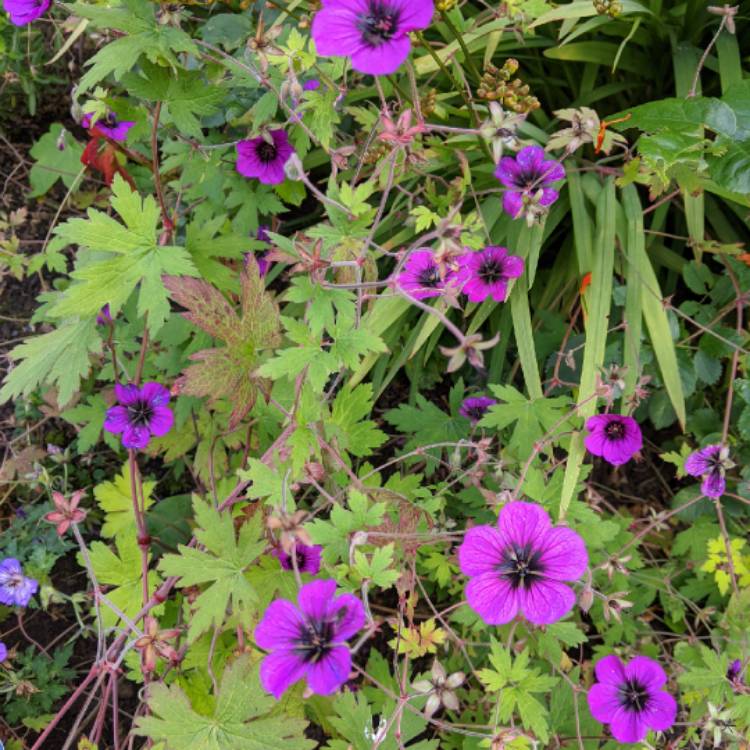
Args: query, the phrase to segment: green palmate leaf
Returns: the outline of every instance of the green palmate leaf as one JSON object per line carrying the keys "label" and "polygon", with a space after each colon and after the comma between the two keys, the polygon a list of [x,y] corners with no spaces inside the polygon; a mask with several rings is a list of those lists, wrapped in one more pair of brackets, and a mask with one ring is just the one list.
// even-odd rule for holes
{"label": "green palmate leaf", "polygon": [[262,540],[260,513],[243,526],[237,537],[230,513],[221,513],[195,495],[193,506],[195,518],[198,528],[195,532],[195,538],[205,548],[201,550],[181,545],[178,554],[166,554],[158,566],[165,575],[181,577],[178,586],[185,587],[200,585],[205,587],[194,603],[188,633],[188,640],[192,642],[210,627],[222,625],[229,605],[236,612],[258,600],[257,593],[245,576],[245,570],[264,550],[266,542]]}
{"label": "green palmate leaf", "polygon": [[335,441],[339,447],[352,455],[362,457],[370,455],[373,450],[381,445],[387,440],[387,436],[379,429],[374,421],[366,419],[373,409],[372,385],[368,383],[353,388],[345,387],[337,395],[332,406],[330,420],[325,421],[326,437]]}
{"label": "green palmate leaf", "polygon": [[188,34],[174,26],[158,24],[154,6],[146,0],[122,0],[121,7],[107,8],[81,3],[70,6],[76,16],[88,18],[98,27],[115,29],[126,33],[101,49],[87,62],[89,69],[80,79],[76,90],[79,96],[110,74],[119,79],[135,66],[141,56],[145,56],[150,63],[159,64],[165,63],[175,69],[179,66],[178,53],[187,52],[198,55],[200,51]]}
{"label": "green palmate leaf", "polygon": [[528,399],[511,385],[491,385],[491,391],[502,402],[491,407],[479,424],[485,427],[492,427],[501,430],[515,423],[511,438],[506,444],[508,449],[516,453],[519,459],[525,459],[530,455],[539,440],[559,423],[559,433],[568,429],[561,421],[570,405],[567,397],[544,398],[544,397]]}
{"label": "green palmate leaf", "polygon": [[258,668],[244,655],[225,669],[214,705],[210,711],[197,712],[181,688],[175,685],[168,687],[161,683],[152,684],[148,689],[147,702],[152,716],[139,718],[135,733],[163,743],[165,750],[278,750],[312,750],[316,743],[303,737],[306,722],[274,710],[277,702],[262,689],[258,675]]}
{"label": "green palmate leaf", "polygon": [[[91,544],[89,552],[90,561],[99,584],[113,588],[106,590],[105,597],[129,618],[134,617],[141,609],[143,605],[142,561],[140,549],[135,535],[126,529],[115,540],[116,552],[106,543],[96,541]],[[103,601],[101,608],[103,624],[107,627],[114,627],[121,619],[119,615]],[[161,584],[161,579],[156,571],[150,570],[148,574],[148,591],[153,592]],[[161,606],[151,613],[157,615],[163,610]],[[80,553],[78,557],[79,564],[84,565]]]}
{"label": "green palmate leaf", "polygon": [[154,199],[150,196],[142,200],[118,174],[113,181],[112,207],[122,218],[124,225],[98,210],[90,209],[87,219],[71,219],[55,229],[55,234],[66,244],[77,244],[97,252],[86,254],[85,261],[79,253],[75,270],[70,274],[73,281],[52,307],[51,314],[60,318],[76,315],[94,318],[105,304],[109,304],[112,314],[117,313],[139,283],[138,315],[149,314],[149,329],[153,334],[162,326],[169,313],[168,297],[162,281],[162,274],[197,275],[196,269],[184,248],[157,245],[157,227],[159,219],[159,210]]}
{"label": "green palmate leaf", "polygon": [[338,504],[334,505],[328,521],[317,519],[307,526],[314,543],[323,545],[323,559],[331,565],[341,560],[348,560],[349,554],[350,534],[382,523],[386,508],[385,503],[370,504],[366,496],[357,490],[351,490],[349,494],[349,510]]}
{"label": "green palmate leaf", "polygon": [[[397,428],[400,432],[412,435],[403,448],[407,453],[417,447],[425,447],[433,444],[454,443],[466,436],[466,419],[459,416],[452,417],[420,394],[416,394],[415,406],[403,403],[398,408],[387,411],[384,416],[387,422]],[[442,447],[426,450],[419,460],[426,460],[426,471],[429,475],[437,467],[439,458],[446,449]]]}
{"label": "green palmate leaf", "polygon": [[241,309],[239,315],[217,289],[205,281],[182,277],[165,277],[163,282],[173,299],[188,310],[182,316],[224,344],[222,348],[205,349],[191,355],[190,359],[196,363],[186,368],[183,377],[183,392],[188,395],[208,397],[213,401],[228,397],[233,405],[228,427],[234,428],[254,405],[259,390],[268,391],[269,385],[255,373],[265,351],[278,345],[280,340],[278,308],[273,298],[266,290],[256,264],[251,263],[241,272]]}
{"label": "green palmate leaf", "polygon": [[83,148],[70,133],[65,130],[62,125],[56,123],[51,126],[48,132],[39,139],[30,150],[30,155],[36,161],[29,172],[29,179],[32,190],[30,197],[37,197],[45,194],[60,179],[66,187],[71,188],[82,173],[81,156],[83,152]]}
{"label": "green palmate leaf", "polygon": [[199,71],[177,71],[175,76],[168,68],[146,63],[142,66],[141,73],[125,76],[123,82],[130,94],[147,100],[163,102],[165,106],[162,115],[167,123],[171,121],[183,133],[199,140],[203,137],[199,118],[215,113],[224,96],[224,92],[221,88],[208,83]]}
{"label": "green palmate leaf", "polygon": [[95,319],[83,321],[76,320],[67,322],[52,332],[29,338],[10,352],[11,360],[22,362],[15,366],[7,376],[0,392],[0,403],[19,396],[28,396],[41,384],[57,387],[57,402],[62,406],[69,402],[78,388],[82,378],[87,376],[91,368],[90,355],[101,353],[102,341],[96,328]]}
{"label": "green palmate leaf", "polygon": [[[94,496],[99,506],[105,515],[104,522],[100,533],[104,536],[110,538],[116,537],[123,533],[135,535],[135,522],[129,465],[125,463],[120,474],[111,481],[99,483],[94,489]],[[146,510],[152,506],[155,501],[152,494],[157,482],[149,481],[142,481],[143,498],[138,500]]]}
{"label": "green palmate leaf", "polygon": [[270,467],[258,459],[250,458],[248,462],[248,468],[238,471],[238,476],[244,481],[251,482],[246,492],[249,499],[268,498],[268,505],[280,506],[283,500],[284,488],[284,482],[283,477],[277,469]]}

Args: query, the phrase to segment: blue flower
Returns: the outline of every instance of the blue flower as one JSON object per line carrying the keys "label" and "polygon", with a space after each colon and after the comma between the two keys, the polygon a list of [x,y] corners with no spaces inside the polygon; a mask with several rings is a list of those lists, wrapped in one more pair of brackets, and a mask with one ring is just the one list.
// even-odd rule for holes
{"label": "blue flower", "polygon": [[24,576],[20,562],[14,558],[6,558],[0,564],[0,603],[9,606],[25,607],[38,589],[38,581]]}

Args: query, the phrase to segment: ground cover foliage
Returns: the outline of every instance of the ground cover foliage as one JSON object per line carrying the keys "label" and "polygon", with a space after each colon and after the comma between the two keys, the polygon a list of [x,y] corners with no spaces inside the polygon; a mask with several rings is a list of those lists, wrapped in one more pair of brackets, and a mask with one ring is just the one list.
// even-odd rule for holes
{"label": "ground cover foliage", "polygon": [[746,8],[691,0],[509,0],[283,0],[174,4],[121,0],[51,4],[50,0],[4,0],[0,23],[3,177],[0,235],[3,343],[0,574],[0,739],[6,750],[245,749],[411,750],[679,748],[747,748],[750,734],[750,472],[750,358],[748,330],[750,176],[750,35]]}

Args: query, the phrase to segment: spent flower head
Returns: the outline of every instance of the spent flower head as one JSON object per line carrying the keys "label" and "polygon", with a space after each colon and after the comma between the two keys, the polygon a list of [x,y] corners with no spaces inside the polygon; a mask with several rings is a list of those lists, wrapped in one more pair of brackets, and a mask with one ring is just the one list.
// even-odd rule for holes
{"label": "spent flower head", "polygon": [[73,493],[69,500],[61,492],[53,491],[52,496],[55,510],[45,515],[44,519],[50,523],[55,524],[57,533],[60,537],[64,536],[72,524],[77,524],[82,522],[86,516],[86,512],[78,507],[80,501],[85,494],[84,490],[78,490]]}
{"label": "spent flower head", "polygon": [[430,679],[422,680],[415,682],[412,687],[418,694],[429,696],[424,709],[425,717],[431,718],[442,706],[453,711],[459,711],[460,705],[455,690],[465,682],[465,674],[459,671],[448,675],[445,669],[436,658],[432,666]]}

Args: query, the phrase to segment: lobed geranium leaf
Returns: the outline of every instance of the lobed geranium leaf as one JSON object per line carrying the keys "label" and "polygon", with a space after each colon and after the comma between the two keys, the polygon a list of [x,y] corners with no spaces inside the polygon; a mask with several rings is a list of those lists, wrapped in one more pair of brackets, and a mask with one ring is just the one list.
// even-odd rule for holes
{"label": "lobed geranium leaf", "polygon": [[205,281],[181,277],[165,277],[163,282],[173,299],[188,310],[182,316],[226,345],[221,348],[204,349],[191,355],[190,359],[195,363],[187,367],[183,374],[183,392],[187,395],[207,397],[212,401],[222,398],[230,399],[233,407],[229,422],[230,429],[236,426],[256,402],[259,389],[267,393],[269,386],[257,373],[263,352],[279,344],[279,317],[277,303],[265,288],[256,264],[248,263],[241,275],[241,307],[239,315],[217,288]]}
{"label": "lobed geranium leaf", "polygon": [[167,576],[179,576],[178,586],[185,587],[208,584],[194,602],[188,633],[188,641],[192,642],[209,628],[221,625],[230,606],[235,612],[258,600],[257,592],[245,576],[246,569],[264,550],[266,543],[262,540],[260,513],[242,527],[237,537],[235,533],[233,519],[229,513],[222,513],[195,495],[193,507],[198,528],[195,532],[196,539],[203,545],[204,550],[181,545],[178,554],[166,554],[160,562],[159,569]]}
{"label": "lobed geranium leaf", "polygon": [[248,656],[243,656],[225,669],[212,712],[197,712],[182,689],[176,685],[168,687],[162,683],[154,683],[149,687],[147,700],[152,716],[138,718],[135,733],[155,741],[163,741],[165,750],[286,750],[312,750],[316,743],[304,737],[305,721],[273,711],[276,701],[261,688],[257,667]]}

